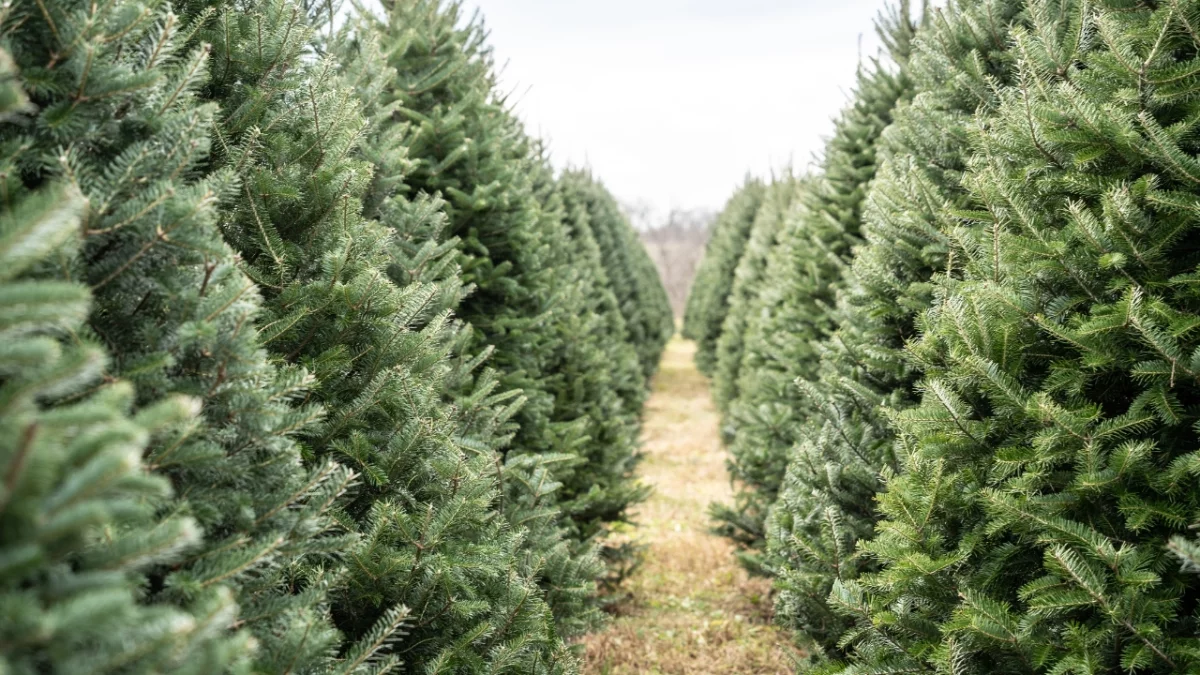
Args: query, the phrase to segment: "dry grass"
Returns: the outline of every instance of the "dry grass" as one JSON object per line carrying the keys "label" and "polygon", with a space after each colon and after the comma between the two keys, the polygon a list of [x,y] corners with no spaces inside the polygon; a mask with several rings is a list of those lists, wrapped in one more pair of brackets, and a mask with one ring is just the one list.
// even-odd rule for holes
{"label": "dry grass", "polygon": [[636,511],[637,528],[631,535],[648,546],[646,561],[627,584],[631,598],[616,608],[616,617],[606,631],[584,637],[585,675],[789,675],[794,672],[790,640],[770,623],[769,581],[751,578],[734,562],[732,544],[708,532],[707,505],[713,501],[728,501],[732,495],[718,434],[718,415],[711,401],[706,380],[692,366],[694,344],[677,339],[669,344],[647,408],[643,437],[646,458],[639,469],[644,480],[656,489],[652,497]]}

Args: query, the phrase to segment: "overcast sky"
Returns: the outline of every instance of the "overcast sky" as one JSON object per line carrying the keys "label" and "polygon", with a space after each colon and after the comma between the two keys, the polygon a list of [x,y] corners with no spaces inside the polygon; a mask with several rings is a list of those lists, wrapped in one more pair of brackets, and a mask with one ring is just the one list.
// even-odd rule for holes
{"label": "overcast sky", "polygon": [[748,171],[761,176],[790,163],[802,169],[832,131],[832,120],[852,89],[860,51],[869,57],[879,50],[872,24],[883,0],[610,0],[602,3],[577,0],[465,0],[482,9],[505,90],[512,91],[517,111],[531,131],[549,139],[556,165],[588,165],[622,201],[648,204],[661,213],[671,208],[719,208]]}

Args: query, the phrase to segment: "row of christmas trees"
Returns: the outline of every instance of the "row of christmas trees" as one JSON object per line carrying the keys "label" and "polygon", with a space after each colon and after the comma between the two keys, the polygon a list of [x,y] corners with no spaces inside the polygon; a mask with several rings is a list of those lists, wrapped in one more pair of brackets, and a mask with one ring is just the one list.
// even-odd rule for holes
{"label": "row of christmas trees", "polygon": [[639,413],[656,359],[673,327],[665,291],[612,196],[586,172],[552,173],[543,150],[505,106],[481,25],[444,0],[395,0],[378,15],[296,0],[20,0],[0,5],[0,637],[0,671],[7,673],[570,673],[577,665],[564,640],[595,625],[605,557],[629,553],[603,544],[606,529],[645,493],[632,477]]}
{"label": "row of christmas trees", "polygon": [[745,564],[776,578],[778,618],[799,635],[814,657],[801,670],[825,673],[1200,673],[1200,549],[1192,538],[1200,513],[1200,3],[1193,0],[953,0],[912,17],[906,2],[879,21],[888,56],[861,67],[856,89],[813,175],[747,182],[721,214],[688,306],[685,333],[699,342],[698,366],[713,377],[740,492],[736,503],[713,508],[720,529],[743,543]]}

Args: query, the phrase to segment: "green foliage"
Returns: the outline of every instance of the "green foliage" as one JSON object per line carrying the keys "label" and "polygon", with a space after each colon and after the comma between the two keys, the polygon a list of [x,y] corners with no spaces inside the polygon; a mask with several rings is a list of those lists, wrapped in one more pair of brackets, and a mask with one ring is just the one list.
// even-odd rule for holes
{"label": "green foliage", "polygon": [[[638,428],[637,415],[646,397],[646,379],[640,369],[635,342],[631,341],[631,329],[616,293],[618,283],[605,266],[597,232],[606,231],[609,224],[601,221],[606,211],[599,210],[598,203],[612,199],[587,173],[566,171],[558,179],[553,193],[543,198],[543,205],[560,210],[560,219],[569,237],[567,262],[578,276],[577,287],[591,290],[591,296],[577,298],[587,316],[582,319],[593,325],[584,330],[584,334],[597,336],[590,343],[579,346],[587,351],[566,360],[564,365],[580,363],[580,372],[570,374],[566,379],[572,382],[571,393],[579,398],[574,405],[584,408],[598,406],[588,414],[594,419],[590,427],[601,431],[595,439],[597,452],[606,447],[619,448],[618,453],[632,455],[632,445]],[[628,459],[616,462],[594,461],[588,465],[628,465]],[[592,393],[585,392],[589,378],[604,378],[591,385],[598,388]],[[603,389],[616,393],[616,400],[609,403]]]}
{"label": "green foliage", "polygon": [[[896,106],[909,93],[910,83],[901,66],[913,27],[905,8],[900,8],[880,30],[898,45],[895,59],[901,63],[876,63],[860,72],[855,99],[838,120],[825,154],[821,174],[790,190],[794,202],[761,273],[747,275],[752,285],[744,294],[741,326],[728,321],[721,342],[735,347],[740,341],[729,332],[741,331],[744,347],[727,351],[719,362],[718,393],[737,397],[726,403],[731,473],[742,483],[733,507],[713,507],[721,531],[750,549],[740,557],[751,570],[770,573],[778,562],[766,563],[760,555],[765,544],[767,515],[779,495],[792,449],[824,435],[859,432],[834,417],[831,429],[821,430],[833,402],[825,399],[830,388],[840,388],[840,376],[822,383],[819,341],[833,331],[839,321],[833,307],[842,288],[854,245],[860,243],[863,203],[876,169],[876,145]],[[858,462],[853,452],[806,460],[818,484],[802,486],[804,499],[834,472]],[[816,511],[806,509],[801,516],[814,526],[825,522]],[[854,497],[870,497],[859,490]],[[813,626],[809,635],[821,632]]]}
{"label": "green foliage", "polygon": [[231,172],[203,172],[215,107],[197,100],[197,89],[204,84],[208,48],[186,42],[191,26],[162,2],[47,3],[19,5],[8,38],[34,109],[27,124],[4,126],[6,194],[58,180],[74,186],[90,203],[84,216],[80,251],[60,251],[38,270],[41,275],[81,281],[91,287],[95,301],[83,337],[100,341],[113,357],[105,376],[125,379],[134,384],[138,409],[179,393],[198,399],[203,415],[156,433],[145,454],[148,467],[169,479],[178,498],[159,502],[163,516],[191,516],[203,530],[204,539],[177,560],[165,560],[148,572],[147,601],[173,604],[186,610],[220,612],[221,629],[239,625],[257,640],[255,671],[324,669],[339,638],[328,619],[323,596],[331,575],[324,567],[303,561],[347,548],[351,542],[326,514],[333,501],[350,481],[350,472],[328,463],[303,470],[293,435],[320,417],[319,408],[291,402],[313,384],[305,370],[268,362],[254,325],[260,309],[257,290],[239,268],[218,227],[218,203],[238,189]]}
{"label": "green foliage", "polygon": [[[638,416],[646,396],[646,382],[612,283],[603,265],[590,208],[596,201],[610,197],[584,173],[566,172],[558,179],[553,192],[542,199],[543,208],[559,212],[558,218],[568,235],[566,263],[573,276],[569,294],[562,295],[580,310],[576,317],[561,317],[557,327],[564,339],[564,355],[556,369],[562,380],[556,391],[556,408],[571,416],[583,413],[578,422],[581,435],[573,450],[582,463],[563,477],[566,494],[574,498],[563,506],[576,521],[578,538],[588,540],[604,534],[607,523],[625,520],[628,504],[642,500],[649,490],[632,480],[637,454]],[[617,546],[604,545],[603,554],[610,564],[610,583],[618,582],[637,552],[630,543]]]}
{"label": "green foliage", "polygon": [[[338,45],[348,80],[353,82],[360,101],[372,123],[358,152],[376,166],[365,196],[366,213],[392,229],[389,275],[398,287],[420,282],[437,291],[429,300],[429,313],[453,312],[467,292],[458,267],[457,239],[444,236],[447,226],[441,201],[419,194],[410,199],[403,179],[408,166],[407,149],[412,126],[397,122],[394,113],[399,103],[383,104],[384,93],[394,85],[396,74],[379,50],[379,38],[369,24]],[[572,635],[597,626],[596,581],[604,571],[590,544],[578,545],[570,535],[573,523],[560,507],[561,475],[580,462],[576,455],[562,452],[549,455],[510,455],[495,467],[503,491],[497,506],[514,529],[524,531],[521,543],[524,571],[539,581],[561,634]],[[472,332],[458,321],[446,325],[451,367],[443,374],[442,391],[444,402],[458,407],[458,442],[468,442],[476,450],[503,451],[516,431],[511,418],[524,402],[520,391],[503,390],[493,369],[479,371],[492,349],[477,355],[468,350]]]}
{"label": "green foliage", "polygon": [[[7,192],[0,218],[0,415],[0,463],[5,477],[0,497],[0,670],[13,674],[143,672],[209,673],[246,664],[247,636],[224,637],[235,608],[226,590],[185,610],[166,605],[144,606],[137,603],[138,588],[148,567],[179,561],[200,535],[193,519],[175,514],[157,517],[152,504],[170,495],[168,482],[145,471],[140,455],[156,431],[189,421],[196,413],[195,400],[173,397],[128,415],[134,392],[127,382],[102,383],[107,357],[98,345],[71,339],[86,319],[90,300],[86,287],[72,282],[32,278],[30,269],[79,238],[79,220],[86,203],[75,189],[51,186],[33,193]],[[14,74],[8,54],[0,51],[4,115],[23,105],[25,95],[10,82]]]}
{"label": "green foliage", "polygon": [[628,222],[602,185],[580,172],[558,179],[498,95],[481,25],[461,20],[459,5],[420,0],[388,4],[385,21],[362,13],[335,31],[336,3],[283,0],[116,0],[104,3],[23,0],[0,8],[0,228],[0,395],[0,466],[6,467],[0,494],[0,668],[6,672],[357,673],[571,673],[578,664],[562,638],[598,626],[599,541],[647,491],[632,478],[645,384],[673,327],[664,289]]}
{"label": "green foliage", "polygon": [[[758,380],[763,365],[743,356],[762,348],[762,327],[768,314],[779,309],[777,305],[768,306],[767,302],[793,300],[793,289],[782,285],[784,275],[796,270],[783,270],[793,259],[793,237],[802,214],[799,203],[802,193],[813,188],[809,179],[794,179],[789,176],[770,185],[767,189],[744,253],[736,271],[729,302],[729,309],[718,343],[717,369],[713,379],[714,398],[723,415],[722,439],[733,451],[727,464],[731,474],[738,482],[735,505],[711,503],[710,510],[717,532],[739,543],[739,559],[753,572],[764,572],[756,555],[747,550],[760,548],[764,538],[763,519],[769,504],[773,499],[785,467],[787,442],[774,446],[761,436],[749,440],[747,432],[729,412],[740,392],[748,397],[752,389],[757,396],[784,396],[793,383],[780,381],[778,390],[769,393]],[[771,427],[777,436],[787,433],[782,426]],[[780,339],[805,336],[788,334]],[[780,403],[779,409],[791,409]]]}
{"label": "green foliage", "polygon": [[1200,668],[1194,611],[1199,579],[1167,552],[1166,540],[1183,534],[1197,515],[1195,398],[1195,337],[1187,328],[1200,310],[1190,284],[1196,269],[1194,137],[1197,41],[1195,3],[1141,6],[1030,2],[1027,24],[1013,29],[1014,84],[1002,90],[996,113],[980,117],[973,137],[975,156],[963,181],[974,200],[944,231],[953,257],[935,281],[935,302],[922,318],[912,356],[925,370],[919,407],[892,416],[906,448],[906,471],[882,494],[879,534],[865,549],[884,565],[880,572],[834,592],[859,600],[875,624],[856,633],[853,672],[894,666],[1003,672],[1180,673]]}
{"label": "green foliage", "polygon": [[696,363],[701,372],[711,376],[716,368],[717,344],[729,307],[729,297],[734,281],[734,275],[748,241],[756,216],[765,196],[765,186],[756,179],[748,178],[746,182],[730,199],[714,224],[711,236],[700,264],[685,309],[683,335],[697,342]]}
{"label": "green foliage", "polygon": [[[216,133],[222,144],[213,171],[237,171],[244,189],[225,206],[222,228],[266,298],[261,325],[265,344],[278,359],[311,370],[319,383],[310,396],[328,410],[324,420],[302,432],[310,462],[340,461],[362,476],[339,506],[339,523],[358,535],[359,543],[340,552],[347,568],[331,592],[332,615],[348,641],[340,649],[338,670],[383,670],[399,663],[431,673],[553,673],[570,671],[573,662],[554,630],[549,607],[523,552],[524,534],[497,513],[502,470],[491,435],[480,438],[472,432],[505,429],[515,403],[513,393],[496,394],[487,374],[472,382],[470,411],[489,416],[488,421],[462,419],[460,409],[446,404],[446,381],[457,374],[448,360],[458,328],[448,323],[447,304],[462,294],[462,283],[449,270],[450,248],[421,237],[441,231],[444,217],[429,199],[391,200],[375,207],[387,222],[363,217],[364,202],[374,169],[356,151],[369,129],[355,92],[343,79],[333,59],[314,60],[306,54],[311,29],[305,12],[283,1],[267,3],[220,3],[213,12],[197,13],[196,40],[212,44],[211,75],[204,94],[223,110]],[[432,268],[423,279],[421,264]]]}
{"label": "green foliage", "polygon": [[408,140],[410,168],[404,185],[410,194],[437,194],[446,200],[447,236],[456,238],[463,280],[473,288],[456,312],[470,328],[469,351],[491,350],[490,364],[499,374],[503,388],[519,390],[527,401],[512,419],[519,425],[506,456],[558,457],[569,452],[574,461],[556,466],[554,476],[563,482],[560,504],[573,521],[573,538],[582,546],[604,532],[606,523],[623,519],[627,507],[646,493],[632,479],[633,438],[623,418],[600,419],[620,401],[609,387],[622,392],[633,386],[619,356],[605,363],[599,359],[619,346],[608,344],[617,328],[589,315],[588,306],[601,296],[599,268],[578,269],[571,264],[578,253],[552,192],[540,148],[528,137],[497,94],[491,58],[480,23],[462,19],[459,5],[430,0],[408,0],[389,5],[386,18],[377,24],[381,46],[397,76],[393,86],[380,94],[387,105],[395,105],[394,117],[411,122]]}
{"label": "green foliage", "polygon": [[[917,375],[901,350],[913,334],[914,317],[930,302],[929,278],[945,265],[947,245],[932,224],[949,218],[944,209],[965,199],[957,182],[968,155],[964,131],[991,77],[1004,74],[1004,30],[1020,3],[957,3],[926,17],[909,58],[912,30],[896,30],[906,18],[903,7],[883,24],[895,47],[892,55],[901,67],[894,121],[858,166],[868,179],[876,161],[881,163],[873,182],[839,192],[845,196],[826,207],[864,237],[828,315],[829,336],[790,356],[793,361],[811,364],[794,405],[806,411],[776,504],[767,522],[769,561],[779,576],[777,610],[782,621],[808,635],[817,654],[840,655],[848,621],[829,601],[835,582],[851,580],[874,567],[874,560],[857,552],[857,542],[871,537],[879,517],[874,500],[884,477],[897,469],[894,433],[882,411],[914,405],[913,383]],[[854,173],[828,166],[829,175],[852,177]],[[905,90],[916,90],[912,104],[904,104]],[[874,134],[884,131],[885,121],[879,121]],[[777,414],[792,414],[785,405]]]}
{"label": "green foliage", "polygon": [[[649,378],[658,367],[658,362],[667,341],[674,332],[674,319],[667,294],[652,260],[613,196],[587,171],[568,171],[563,179],[576,182],[584,204],[589,227],[599,249],[600,259],[608,285],[614,294],[628,330],[628,340],[636,347],[644,378]],[[633,409],[640,410],[641,404],[636,402]]]}
{"label": "green foliage", "polygon": [[491,59],[482,27],[461,17],[459,6],[431,0],[406,0],[390,4],[378,27],[382,49],[396,73],[394,84],[382,93],[384,104],[395,106],[395,117],[411,121],[408,146],[409,169],[404,189],[409,194],[441,195],[448,220],[445,236],[456,238],[463,280],[473,290],[462,302],[457,314],[471,326],[471,351],[491,350],[490,364],[499,372],[504,388],[520,390],[527,400],[515,419],[519,426],[513,448],[543,454],[569,447],[577,430],[552,423],[555,416],[552,363],[561,350],[562,340],[550,327],[572,308],[559,301],[558,293],[570,290],[557,283],[567,272],[561,263],[568,250],[564,232],[552,213],[544,212],[532,185],[533,175],[541,166],[531,142],[495,96]]}
{"label": "green foliage", "polygon": [[766,189],[752,226],[741,258],[736,267],[728,300],[728,310],[717,341],[716,369],[713,375],[713,394],[716,405],[724,414],[728,413],[729,405],[738,395],[747,327],[764,309],[760,296],[776,286],[775,282],[764,279],[768,256],[775,247],[779,233],[783,230],[788,219],[794,216],[791,208],[794,200],[805,184],[804,179],[796,179],[789,173],[773,181]]}
{"label": "green foliage", "polygon": [[[731,452],[726,466],[737,480],[734,504],[711,504],[710,511],[718,532],[740,544],[739,558],[751,572],[768,573],[758,556],[764,537],[764,518],[780,487],[800,411],[795,404],[798,397],[794,375],[789,378],[787,373],[804,363],[803,356],[810,356],[811,334],[774,332],[787,306],[805,296],[796,294],[797,282],[806,268],[796,263],[809,262],[807,242],[799,226],[804,213],[801,201],[814,184],[791,185],[791,203],[782,214],[772,212],[772,220],[778,223],[777,242],[769,249],[758,283],[744,291],[742,312],[730,315],[743,317],[741,338],[734,336],[735,327],[721,339],[727,346],[740,343],[741,357],[731,350],[719,364],[726,397],[736,388],[739,396],[724,402],[722,435]],[[800,326],[824,326],[822,313],[804,314]],[[789,351],[768,350],[776,342]],[[750,408],[751,400],[759,405]]]}

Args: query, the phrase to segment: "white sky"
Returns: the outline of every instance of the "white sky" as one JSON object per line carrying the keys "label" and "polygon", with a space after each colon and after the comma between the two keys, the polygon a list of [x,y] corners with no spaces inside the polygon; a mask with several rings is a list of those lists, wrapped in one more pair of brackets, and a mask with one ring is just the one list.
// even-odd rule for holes
{"label": "white sky", "polygon": [[648,205],[660,214],[671,208],[719,208],[748,171],[761,176],[790,163],[802,169],[820,149],[853,86],[861,35],[863,56],[875,55],[879,47],[872,23],[884,0],[609,0],[603,3],[574,0],[466,0],[466,7],[481,7],[505,90],[512,91],[517,111],[532,132],[548,139],[556,165],[587,165],[624,202]]}

